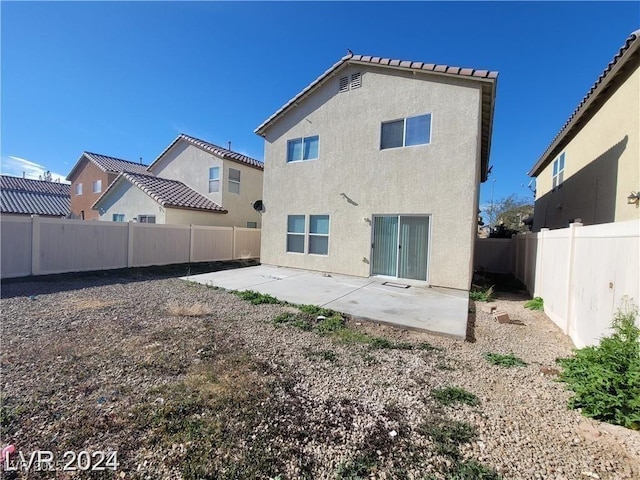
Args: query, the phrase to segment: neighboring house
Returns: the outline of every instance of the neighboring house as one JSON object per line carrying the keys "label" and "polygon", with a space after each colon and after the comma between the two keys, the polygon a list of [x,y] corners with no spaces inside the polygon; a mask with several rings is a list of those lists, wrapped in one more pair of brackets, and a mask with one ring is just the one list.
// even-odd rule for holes
{"label": "neighboring house", "polygon": [[528,174],[536,178],[536,195],[533,231],[538,231],[542,228],[562,228],[577,220],[586,225],[640,219],[637,196],[640,185],[640,30],[632,33],[564,125]]}
{"label": "neighboring house", "polygon": [[255,202],[262,199],[263,181],[263,163],[242,154],[181,133],[158,157],[147,169],[154,176],[179,180],[228,212],[226,215],[215,215],[215,225],[261,228],[261,214],[252,206]]}
{"label": "neighboring house", "polygon": [[0,175],[0,212],[4,215],[19,215],[24,216],[37,215],[51,217],[67,217],[70,213],[70,185],[63,183]]}
{"label": "neighboring house", "polygon": [[221,223],[219,218],[224,216],[227,212],[220,206],[179,181],[156,177],[148,174],[122,172],[100,197],[92,207],[99,212],[101,220],[121,222],[136,221],[142,223],[216,225]]}
{"label": "neighboring house", "polygon": [[497,72],[492,72],[350,54],[344,57],[287,103],[255,130],[265,139],[264,207],[261,252],[261,263],[367,277],[372,275],[415,280],[437,286],[468,290],[471,284],[474,242],[477,234],[479,185],[487,176],[497,78]]}
{"label": "neighboring house", "polygon": [[92,206],[102,194],[121,172],[146,173],[147,165],[89,152],[83,152],[66,179],[71,182],[71,210],[73,218],[90,219],[98,219],[98,211],[92,210]]}

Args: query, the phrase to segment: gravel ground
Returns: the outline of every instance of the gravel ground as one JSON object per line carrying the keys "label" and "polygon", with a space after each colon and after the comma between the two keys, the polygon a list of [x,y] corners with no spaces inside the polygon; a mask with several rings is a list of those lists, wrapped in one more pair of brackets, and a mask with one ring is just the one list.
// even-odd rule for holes
{"label": "gravel ground", "polygon": [[[293,309],[282,305],[253,305],[230,293],[173,279],[123,278],[104,276],[41,282],[8,283],[2,286],[2,445],[13,444],[19,451],[118,450],[120,464],[116,478],[447,478],[447,468],[473,460],[507,479],[640,478],[640,433],[586,419],[565,406],[570,394],[554,378],[555,358],[570,355],[572,344],[543,313],[524,309],[525,297],[504,294],[495,302],[516,322],[501,325],[477,308],[473,343],[351,320],[347,323],[351,329],[414,348],[376,348],[360,343],[341,343],[332,337],[286,325],[274,325],[273,319]],[[477,433],[452,453],[444,454],[428,425],[456,421],[469,423]],[[479,397],[479,405],[442,406],[432,398],[432,390],[452,386],[461,387]],[[170,405],[178,405],[189,422],[179,428],[204,428],[208,436],[219,438],[215,453],[198,457],[198,446],[204,437],[174,429],[175,412]],[[489,364],[483,357],[483,352],[512,353],[528,364],[522,367],[506,368]],[[13,475],[13,478],[87,478],[58,472],[53,476]],[[178,402],[196,398],[189,408]]]}

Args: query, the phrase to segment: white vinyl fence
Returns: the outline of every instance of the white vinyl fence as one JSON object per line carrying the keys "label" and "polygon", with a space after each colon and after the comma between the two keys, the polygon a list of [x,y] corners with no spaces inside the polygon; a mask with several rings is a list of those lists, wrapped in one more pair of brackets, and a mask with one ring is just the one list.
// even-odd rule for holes
{"label": "white vinyl fence", "polygon": [[512,273],[525,284],[532,295],[542,297],[546,314],[571,338],[577,347],[597,344],[602,337],[609,334],[611,321],[619,308],[624,308],[627,300],[640,306],[640,220],[587,226],[577,223],[571,224],[569,228],[553,230],[543,229],[538,233],[528,233],[515,236],[511,239],[509,248],[503,239],[477,239],[474,267],[491,272],[505,273],[508,264]]}
{"label": "white vinyl fence", "polygon": [[218,227],[190,225],[165,225],[74,220],[42,217],[22,217],[3,215],[0,219],[0,245],[1,261],[0,278],[7,278],[73,272],[113,269],[168,264],[260,258],[260,230],[236,227]]}

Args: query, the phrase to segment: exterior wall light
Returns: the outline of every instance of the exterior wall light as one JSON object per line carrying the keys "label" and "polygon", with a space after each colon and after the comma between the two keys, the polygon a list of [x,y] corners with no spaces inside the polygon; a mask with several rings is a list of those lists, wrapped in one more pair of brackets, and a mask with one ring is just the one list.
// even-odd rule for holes
{"label": "exterior wall light", "polygon": [[637,208],[640,202],[640,191],[638,192],[632,192],[627,198],[627,203],[631,205],[636,205],[636,209]]}

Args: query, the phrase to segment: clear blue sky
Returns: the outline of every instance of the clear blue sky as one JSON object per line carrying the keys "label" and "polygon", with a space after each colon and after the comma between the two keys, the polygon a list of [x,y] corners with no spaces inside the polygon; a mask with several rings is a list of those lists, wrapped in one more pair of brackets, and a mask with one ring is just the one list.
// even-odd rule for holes
{"label": "clear blue sky", "polygon": [[493,179],[495,200],[513,193],[529,197],[527,173],[631,32],[640,28],[639,2],[325,2],[321,3],[301,2],[130,2],[1,2],[1,172],[16,175],[42,167],[65,176],[84,150],[149,163],[181,132],[224,146],[231,140],[233,149],[263,160],[263,140],[252,132],[260,123],[351,49],[354,53],[500,71],[491,154],[492,176],[482,187],[481,204],[490,201]]}

